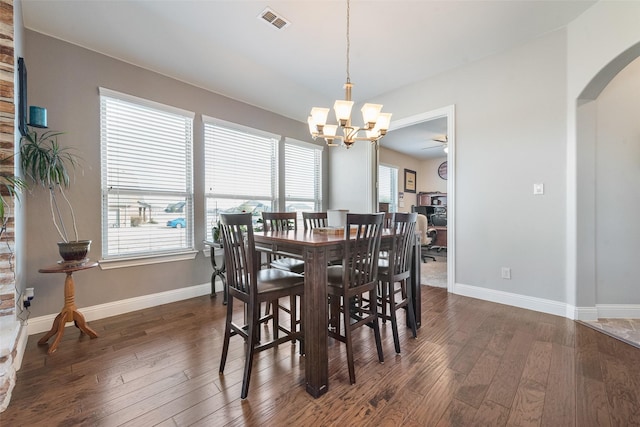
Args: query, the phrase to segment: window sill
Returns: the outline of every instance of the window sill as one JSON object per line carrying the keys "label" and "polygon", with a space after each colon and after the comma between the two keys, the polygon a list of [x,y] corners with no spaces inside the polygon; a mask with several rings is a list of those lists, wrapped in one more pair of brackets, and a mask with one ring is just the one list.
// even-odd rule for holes
{"label": "window sill", "polygon": [[138,257],[113,259],[102,259],[98,261],[101,269],[105,270],[138,266],[162,263],[195,259],[198,251],[190,251],[188,252],[173,253],[167,254]]}

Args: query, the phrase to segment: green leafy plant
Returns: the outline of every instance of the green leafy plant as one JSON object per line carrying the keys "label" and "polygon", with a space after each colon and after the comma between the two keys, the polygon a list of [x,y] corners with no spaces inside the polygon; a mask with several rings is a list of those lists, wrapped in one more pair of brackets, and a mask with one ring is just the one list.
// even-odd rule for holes
{"label": "green leafy plant", "polygon": [[61,147],[57,138],[64,133],[53,131],[39,132],[31,129],[28,133],[22,137],[20,148],[20,156],[21,168],[26,179],[49,190],[50,205],[52,218],[55,228],[64,242],[69,242],[68,234],[58,202],[57,195],[61,195],[67,205],[76,241],[79,240],[73,208],[65,193],[64,189],[69,188],[71,181],[70,174],[79,164],[79,158],[72,153],[73,149],[69,147]]}
{"label": "green leafy plant", "polygon": [[[4,189],[4,191],[0,191],[0,213],[1,229],[0,233],[5,230],[6,224],[8,220],[7,211],[10,205],[10,201],[6,197],[15,198],[15,200],[19,201],[20,193],[25,190],[27,186],[24,180],[12,174],[0,173],[0,187]],[[0,160],[0,164],[4,163],[8,159],[4,158]]]}

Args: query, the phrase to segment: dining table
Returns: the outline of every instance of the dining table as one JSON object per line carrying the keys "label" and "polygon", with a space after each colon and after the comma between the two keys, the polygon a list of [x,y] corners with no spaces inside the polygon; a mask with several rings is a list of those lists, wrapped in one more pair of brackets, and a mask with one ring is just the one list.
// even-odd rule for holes
{"label": "dining table", "polygon": [[[320,232],[309,230],[289,230],[287,231],[273,231],[255,232],[254,237],[257,250],[304,260],[304,286],[305,292],[303,313],[304,319],[305,349],[305,369],[306,391],[317,399],[329,390],[328,373],[328,314],[327,291],[327,267],[330,262],[343,259],[345,240],[344,233]],[[419,235],[416,236],[412,259],[412,272],[409,282],[412,292],[412,300],[416,321],[416,328],[420,327],[421,312],[420,289],[420,246]],[[390,247],[392,240],[392,230],[384,229],[382,235],[380,248],[381,252]]]}

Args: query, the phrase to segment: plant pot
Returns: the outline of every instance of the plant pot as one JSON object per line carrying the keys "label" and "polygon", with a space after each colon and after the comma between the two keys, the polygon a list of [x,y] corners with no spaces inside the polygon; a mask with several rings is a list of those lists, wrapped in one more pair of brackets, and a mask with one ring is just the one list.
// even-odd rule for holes
{"label": "plant pot", "polygon": [[63,242],[58,242],[59,252],[64,261],[81,261],[87,258],[88,253],[90,248],[91,240],[81,240],[77,241]]}

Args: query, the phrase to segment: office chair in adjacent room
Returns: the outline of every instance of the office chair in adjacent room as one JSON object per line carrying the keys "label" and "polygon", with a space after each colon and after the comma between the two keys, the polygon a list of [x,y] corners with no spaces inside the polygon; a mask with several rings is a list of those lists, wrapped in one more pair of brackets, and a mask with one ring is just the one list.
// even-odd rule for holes
{"label": "office chair in adjacent room", "polygon": [[436,261],[435,257],[431,255],[428,255],[428,251],[431,247],[436,238],[437,232],[434,228],[429,228],[427,216],[418,213],[417,224],[417,229],[420,235],[421,255],[422,262],[426,262],[426,258],[430,258],[434,261]]}

